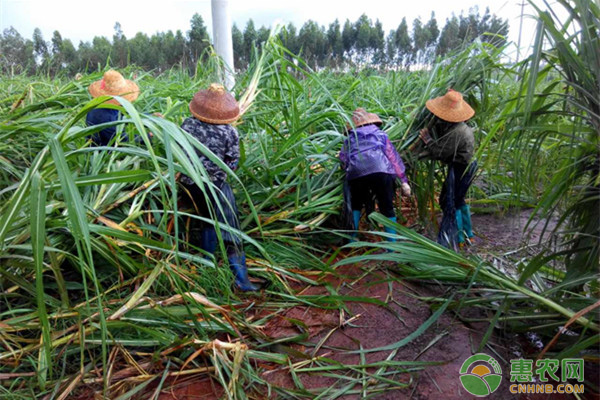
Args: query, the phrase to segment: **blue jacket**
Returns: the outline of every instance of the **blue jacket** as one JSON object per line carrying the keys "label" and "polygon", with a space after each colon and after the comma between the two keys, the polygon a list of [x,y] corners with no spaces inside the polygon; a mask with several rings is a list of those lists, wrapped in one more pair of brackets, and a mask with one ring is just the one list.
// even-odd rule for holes
{"label": "blue jacket", "polygon": [[[86,117],[86,122],[87,126],[92,126],[104,123],[116,121],[120,119],[120,113],[118,110],[103,108],[97,108],[89,111]],[[105,128],[91,136],[94,146],[107,146],[116,134],[116,125],[111,127]]]}

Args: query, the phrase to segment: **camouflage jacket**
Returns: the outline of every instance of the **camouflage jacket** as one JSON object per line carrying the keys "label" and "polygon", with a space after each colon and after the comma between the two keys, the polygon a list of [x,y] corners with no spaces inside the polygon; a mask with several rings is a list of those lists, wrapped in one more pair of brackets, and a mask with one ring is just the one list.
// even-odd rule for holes
{"label": "camouflage jacket", "polygon": [[[203,122],[193,117],[189,117],[182,124],[182,129],[199,141],[224,162],[229,168],[233,169],[237,168],[240,153],[239,146],[239,137],[236,129],[229,125],[216,125]],[[196,150],[197,154],[208,174],[210,175],[213,182],[221,182],[226,180],[227,176],[226,172],[220,168],[214,163],[207,158],[198,150]],[[183,174],[181,181],[185,184],[194,184],[193,180]]]}

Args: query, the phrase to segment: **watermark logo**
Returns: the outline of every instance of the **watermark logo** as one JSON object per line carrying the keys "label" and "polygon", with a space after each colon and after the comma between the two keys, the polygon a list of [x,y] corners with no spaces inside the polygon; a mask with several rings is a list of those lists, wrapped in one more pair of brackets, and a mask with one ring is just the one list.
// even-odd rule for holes
{"label": "watermark logo", "polygon": [[478,353],[468,358],[462,365],[460,371],[460,380],[463,387],[474,396],[481,397],[487,396],[496,391],[500,386],[502,379],[502,371],[498,362],[492,357],[483,353]]}
{"label": "watermark logo", "polygon": [[[551,394],[583,394],[585,389],[583,384],[570,384],[565,382],[570,381],[584,382],[584,360],[580,358],[576,359],[566,358],[559,361],[558,359],[542,359],[537,361],[519,358],[511,360],[510,383],[509,391],[514,394],[532,394],[536,393]],[[559,364],[561,368],[560,380],[561,384],[558,384],[559,380]]]}
{"label": "watermark logo", "polygon": [[[510,360],[510,383],[509,391],[513,394],[583,394],[585,390],[584,381],[584,368],[585,364],[583,358],[547,359],[533,360],[521,358]],[[495,392],[500,386],[502,379],[502,370],[499,363],[492,357],[483,353],[478,353],[465,360],[460,369],[460,380],[463,387],[471,394],[478,397],[485,397]]]}

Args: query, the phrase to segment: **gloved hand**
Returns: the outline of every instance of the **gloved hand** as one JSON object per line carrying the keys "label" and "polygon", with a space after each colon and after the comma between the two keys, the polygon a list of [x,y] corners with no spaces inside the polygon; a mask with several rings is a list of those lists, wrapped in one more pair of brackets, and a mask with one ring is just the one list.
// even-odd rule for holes
{"label": "gloved hand", "polygon": [[427,128],[426,128],[419,130],[419,136],[422,141],[427,145],[428,144],[432,141],[432,139]]}
{"label": "gloved hand", "polygon": [[410,197],[411,195],[411,189],[408,183],[402,183],[401,188],[401,190],[404,196]]}

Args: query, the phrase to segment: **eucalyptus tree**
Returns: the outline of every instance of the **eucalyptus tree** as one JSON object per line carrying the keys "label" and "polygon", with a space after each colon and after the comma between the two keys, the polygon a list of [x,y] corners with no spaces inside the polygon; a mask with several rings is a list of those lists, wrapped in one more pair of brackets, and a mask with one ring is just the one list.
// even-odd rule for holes
{"label": "eucalyptus tree", "polygon": [[411,61],[412,48],[412,44],[411,39],[408,32],[408,25],[405,17],[403,17],[400,24],[395,32],[394,40],[396,52],[396,63],[399,67],[403,66],[407,69]]}
{"label": "eucalyptus tree", "polygon": [[243,34],[244,52],[246,59],[246,64],[251,63],[254,52],[254,45],[257,39],[257,33],[255,27],[254,22],[251,18],[247,23]]}
{"label": "eucalyptus tree", "polygon": [[243,69],[246,67],[245,58],[244,38],[242,33],[235,23],[234,23],[232,27],[232,42],[234,57],[234,68],[240,70],[238,69]]}
{"label": "eucalyptus tree", "polygon": [[433,58],[435,54],[435,50],[438,40],[440,32],[435,16],[435,12],[432,12],[430,19],[424,26],[424,31],[427,32],[425,44],[425,62],[429,64],[433,63]]}
{"label": "eucalyptus tree", "polygon": [[34,46],[32,41],[24,39],[15,28],[11,26],[10,28],[4,29],[2,36],[0,36],[0,67],[3,72],[8,74],[26,72],[34,72],[36,65],[34,53]]}
{"label": "eucalyptus tree", "polygon": [[35,56],[38,63],[43,70],[47,70],[50,60],[50,54],[47,43],[44,39],[41,31],[39,28],[35,28],[33,34],[33,47]]}
{"label": "eucalyptus tree", "polygon": [[128,65],[129,61],[129,52],[127,39],[122,30],[121,24],[117,21],[114,26],[114,32],[112,46],[113,47],[112,54],[112,65],[116,67],[123,68]]}
{"label": "eucalyptus tree", "polygon": [[327,32],[328,48],[328,52],[331,58],[331,64],[336,67],[339,67],[343,61],[343,57],[344,49],[341,30],[340,24],[338,19],[337,19],[329,25]]}
{"label": "eucalyptus tree", "polygon": [[191,59],[194,67],[207,48],[209,47],[209,35],[202,16],[197,13],[195,13],[190,21],[191,25],[190,31],[188,31],[188,47]]}

